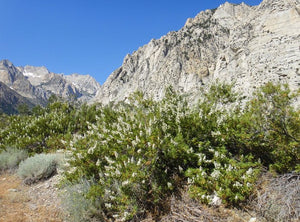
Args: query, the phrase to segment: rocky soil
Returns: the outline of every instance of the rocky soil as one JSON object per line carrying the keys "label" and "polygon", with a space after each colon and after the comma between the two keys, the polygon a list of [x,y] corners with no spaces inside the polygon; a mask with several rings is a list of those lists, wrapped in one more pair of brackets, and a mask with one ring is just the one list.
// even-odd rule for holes
{"label": "rocky soil", "polygon": [[62,210],[60,207],[60,202],[58,196],[58,190],[57,186],[59,176],[57,175],[53,177],[46,181],[42,181],[36,184],[29,186],[22,183],[22,182],[16,175],[8,173],[0,174],[0,222],[63,222],[63,217]]}
{"label": "rocky soil", "polygon": [[[59,174],[47,180],[29,186],[22,183],[22,182],[15,174],[5,173],[0,176],[0,222],[64,222],[66,218],[64,216],[59,197],[57,185],[59,180]],[[231,210],[223,208],[216,209],[205,206],[201,206],[190,199],[187,195],[184,195],[179,199],[172,197],[171,204],[171,212],[160,220],[165,222],[178,221],[237,221],[251,221],[251,222],[266,221],[256,218],[254,212],[247,212],[235,209]],[[154,222],[155,220],[150,216],[142,222]]]}

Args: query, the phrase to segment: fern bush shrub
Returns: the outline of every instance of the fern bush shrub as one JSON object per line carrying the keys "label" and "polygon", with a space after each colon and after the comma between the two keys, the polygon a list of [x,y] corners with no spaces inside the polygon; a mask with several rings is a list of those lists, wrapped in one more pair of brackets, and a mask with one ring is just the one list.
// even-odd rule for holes
{"label": "fern bush shrub", "polygon": [[227,133],[226,132],[227,149],[234,154],[242,154],[246,155],[250,154],[261,161],[266,167],[271,169],[278,173],[286,173],[295,170],[300,169],[300,109],[296,110],[292,104],[299,95],[300,91],[292,93],[287,85],[276,85],[272,83],[267,83],[256,92],[253,98],[247,104],[244,110],[239,110],[234,113],[228,118]]}
{"label": "fern bush shrub", "polygon": [[245,157],[241,156],[239,160],[234,159],[226,150],[224,147],[214,148],[210,146],[202,148],[204,152],[198,153],[199,160],[198,161],[198,168],[189,168],[186,172],[186,176],[188,179],[189,191],[192,197],[206,204],[218,206],[222,204],[229,206],[230,205],[237,205],[245,200],[252,192],[257,178],[260,172],[260,164],[255,162],[251,156]]}
{"label": "fern bush shrub", "polygon": [[8,146],[17,147],[26,150],[32,154],[46,152],[52,152],[61,149],[66,149],[64,141],[68,142],[71,138],[71,134],[85,131],[89,122],[94,122],[96,114],[96,105],[92,106],[88,106],[84,104],[80,107],[77,107],[71,104],[61,101],[54,101],[53,103],[49,103],[47,107],[44,108],[40,107],[36,107],[31,115],[17,115],[8,117],[9,124],[4,128],[0,128],[0,149],[3,149]]}
{"label": "fern bush shrub", "polygon": [[103,210],[107,218],[124,221],[136,218],[150,211],[154,217],[159,215],[168,210],[168,199],[173,192],[178,193],[184,184],[188,184],[191,195],[200,201],[212,204],[214,199],[221,204],[234,205],[245,199],[250,194],[259,171],[259,165],[249,156],[236,156],[234,161],[232,155],[225,147],[226,142],[223,138],[225,131],[226,118],[229,113],[218,106],[218,102],[229,103],[235,100],[228,87],[224,85],[210,89],[216,94],[208,93],[211,97],[202,100],[196,108],[189,108],[184,98],[175,94],[170,87],[167,92],[165,99],[160,102],[144,99],[141,93],[136,93],[129,104],[119,104],[113,107],[104,107],[97,117],[96,123],[89,124],[87,133],[80,135],[76,134],[70,144],[73,155],[69,162],[71,167],[65,176],[71,181],[76,181],[83,176],[99,181],[91,187],[87,196],[98,204],[98,208]]}

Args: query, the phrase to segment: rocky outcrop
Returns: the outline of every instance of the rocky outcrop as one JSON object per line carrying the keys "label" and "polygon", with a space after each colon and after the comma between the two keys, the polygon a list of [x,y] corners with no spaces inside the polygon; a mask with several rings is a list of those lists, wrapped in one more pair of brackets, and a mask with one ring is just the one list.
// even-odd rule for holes
{"label": "rocky outcrop", "polygon": [[179,92],[189,94],[189,99],[194,100],[200,96],[199,89],[213,83],[216,79],[234,84],[234,89],[242,92],[245,96],[249,96],[255,88],[269,81],[289,83],[293,89],[298,89],[300,84],[300,46],[299,42],[300,36],[300,9],[299,0],[264,0],[260,5],[252,7],[243,3],[238,5],[226,3],[214,10],[208,10],[201,12],[194,18],[188,19],[184,27],[176,32],[171,32],[157,40],[151,40],[148,44],[141,47],[130,55],[126,56],[121,67],[114,71],[108,78],[97,94],[94,101],[105,103],[124,100],[132,93],[138,90],[144,92],[145,96],[160,100],[164,95],[164,88],[170,85]]}
{"label": "rocky outcrop", "polygon": [[2,82],[0,82],[0,113],[14,114],[18,113],[18,109],[20,105],[27,105],[28,108],[33,107],[33,103],[28,99],[22,96],[15,91],[10,88]]}
{"label": "rocky outcrop", "polygon": [[213,80],[217,78],[230,82],[235,82],[235,86],[238,90],[242,91],[247,95],[252,92],[254,88],[269,81],[276,82],[289,83],[293,89],[298,89],[300,84],[299,68],[300,66],[300,45],[299,41],[300,35],[300,28],[299,1],[287,0],[264,0],[258,7],[254,7],[252,12],[247,16],[247,20],[242,24],[237,26],[233,29],[229,39],[229,43],[227,47],[220,52],[213,78]]}
{"label": "rocky outcrop", "polygon": [[88,75],[82,75],[78,74],[74,73],[76,74],[66,75],[64,77],[66,80],[67,81],[74,86],[75,86],[81,95],[81,96],[79,99],[83,101],[88,101],[93,98],[101,87],[100,85],[92,76]]}
{"label": "rocky outcrop", "polygon": [[6,60],[2,60],[1,62],[0,60],[0,81],[9,87],[13,90],[14,90],[24,97],[31,98],[29,99],[34,99],[34,94],[35,90],[36,90],[26,78],[10,61]]}

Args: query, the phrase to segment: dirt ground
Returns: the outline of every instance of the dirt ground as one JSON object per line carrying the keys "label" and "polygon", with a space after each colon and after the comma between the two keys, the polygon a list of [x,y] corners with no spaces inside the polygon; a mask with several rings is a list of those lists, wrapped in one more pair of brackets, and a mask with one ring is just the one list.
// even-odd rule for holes
{"label": "dirt ground", "polygon": [[[34,187],[25,185],[16,175],[8,173],[2,173],[0,176],[0,222],[62,222],[61,210],[54,205],[50,203],[46,203],[43,197],[44,189],[49,190],[49,182],[43,182],[39,184]],[[52,199],[56,197],[52,195]]]}

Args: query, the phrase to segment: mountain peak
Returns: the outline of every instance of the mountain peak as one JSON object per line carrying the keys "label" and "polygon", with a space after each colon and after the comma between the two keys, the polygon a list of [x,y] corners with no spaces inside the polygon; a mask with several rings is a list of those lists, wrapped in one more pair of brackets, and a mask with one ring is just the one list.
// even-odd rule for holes
{"label": "mountain peak", "polygon": [[64,77],[67,81],[75,86],[81,90],[80,92],[86,96],[86,97],[91,98],[96,95],[97,91],[99,90],[101,86],[100,85],[92,76],[88,75],[83,75],[76,73],[72,73],[74,74],[64,76]]}
{"label": "mountain peak", "polygon": [[0,65],[7,67],[12,67],[13,65],[9,60],[5,59],[0,61]]}
{"label": "mountain peak", "polygon": [[24,68],[23,73],[26,76],[44,76],[50,73],[48,69],[45,67],[44,66],[38,67],[26,65]]}
{"label": "mountain peak", "polygon": [[[75,74],[68,76],[61,74],[52,73],[45,66],[38,67],[27,65],[24,67],[15,67],[11,61],[7,60],[2,60],[0,63],[0,81],[13,91],[17,93],[36,104],[40,104],[45,105],[49,97],[53,94],[66,99],[71,99],[75,98],[82,102],[86,102],[95,96],[97,92],[100,88],[100,84],[92,77],[89,75],[85,75]],[[1,103],[0,105],[0,111],[1,109]]]}
{"label": "mountain peak", "polygon": [[[214,18],[220,20],[228,18],[234,19],[243,20],[247,17],[252,10],[252,7],[244,3],[238,4],[234,4],[226,2],[225,3],[219,6],[216,10],[214,14]],[[231,25],[233,24],[229,24],[227,25]],[[227,21],[226,21],[227,23],[229,22]]]}
{"label": "mountain peak", "polygon": [[211,17],[213,16],[214,19],[222,20],[225,19],[226,21],[222,22],[227,25],[232,26],[231,22],[227,20],[230,19],[236,19],[241,20],[248,16],[248,14],[252,11],[252,7],[248,5],[243,2],[239,4],[235,4],[227,2],[224,3],[217,8],[212,10],[206,10],[199,13],[194,17],[196,18],[188,18],[185,24],[185,27],[189,27],[196,24],[200,24],[206,21]]}

